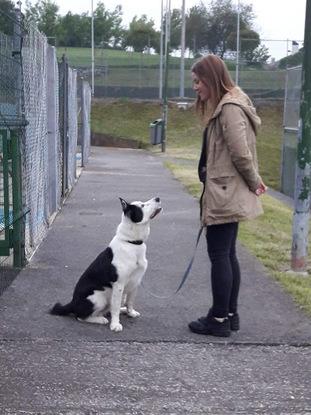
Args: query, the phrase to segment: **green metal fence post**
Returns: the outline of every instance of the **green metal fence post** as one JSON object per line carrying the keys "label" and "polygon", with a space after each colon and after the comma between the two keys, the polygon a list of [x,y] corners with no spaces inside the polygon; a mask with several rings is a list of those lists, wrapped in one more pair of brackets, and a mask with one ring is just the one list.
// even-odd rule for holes
{"label": "green metal fence post", "polygon": [[293,218],[292,250],[291,265],[293,271],[298,272],[306,272],[307,262],[308,240],[308,234],[310,210],[311,180],[311,32],[310,28],[311,24],[311,0],[307,0],[306,5],[305,30],[304,51],[302,70],[302,85],[300,111],[299,132],[297,152],[295,195],[295,208]]}
{"label": "green metal fence post", "polygon": [[19,138],[20,138],[16,130],[11,132],[12,165],[12,169],[13,207],[13,230],[12,235],[13,257],[13,266],[20,268],[24,266],[26,261],[25,258],[25,224],[22,197],[22,180],[21,157]]}
{"label": "green metal fence post", "polygon": [[2,231],[4,234],[4,239],[0,239],[0,256],[10,256],[10,210],[9,179],[8,147],[9,131],[6,129],[0,129],[1,152],[2,150],[1,159],[1,171],[0,176],[2,176],[0,193],[2,193],[3,201],[3,223],[1,223]]}

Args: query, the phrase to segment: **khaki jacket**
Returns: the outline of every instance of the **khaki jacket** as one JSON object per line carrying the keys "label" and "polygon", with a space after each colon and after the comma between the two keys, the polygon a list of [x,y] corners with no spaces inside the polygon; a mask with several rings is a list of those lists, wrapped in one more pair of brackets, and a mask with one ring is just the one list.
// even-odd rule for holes
{"label": "khaki jacket", "polygon": [[207,143],[206,154],[207,154],[205,190],[202,199],[202,221],[204,225],[209,225],[233,222],[254,218],[263,212],[260,200],[254,193],[261,181],[258,171],[258,165],[256,147],[256,138],[257,130],[261,123],[260,118],[256,115],[256,111],[247,95],[240,88],[235,87],[222,98],[208,124]]}

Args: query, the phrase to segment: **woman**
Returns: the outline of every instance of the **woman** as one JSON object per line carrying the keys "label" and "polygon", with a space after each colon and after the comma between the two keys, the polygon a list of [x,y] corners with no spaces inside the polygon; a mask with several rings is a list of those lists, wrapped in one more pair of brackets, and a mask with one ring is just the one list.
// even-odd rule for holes
{"label": "woman", "polygon": [[206,125],[203,137],[202,151],[199,164],[199,178],[204,184],[204,190],[201,199],[201,220],[206,229],[206,234],[208,254],[211,262],[211,276],[213,303],[207,315],[189,324],[190,330],[196,333],[225,337],[230,336],[232,330],[239,330],[238,299],[240,283],[240,270],[238,260],[236,256],[236,240],[238,232],[238,225],[241,220],[254,218],[263,212],[258,196],[265,192],[266,188],[258,172],[258,166],[256,150],[256,138],[257,130],[260,125],[260,120],[249,98],[232,80],[225,64],[220,58],[214,55],[209,55],[202,58],[193,65],[192,70],[193,87],[197,94],[196,108],[204,118]]}

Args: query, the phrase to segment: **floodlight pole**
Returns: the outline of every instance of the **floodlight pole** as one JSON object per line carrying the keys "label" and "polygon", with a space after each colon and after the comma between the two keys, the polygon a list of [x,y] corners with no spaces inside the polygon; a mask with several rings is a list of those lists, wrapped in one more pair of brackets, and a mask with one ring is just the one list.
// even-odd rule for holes
{"label": "floodlight pole", "polygon": [[311,21],[311,0],[306,0],[305,30],[304,37],[304,48],[302,68],[302,82],[300,108],[300,113],[296,169],[295,196],[295,203],[293,219],[291,262],[291,267],[293,271],[302,273],[307,275],[308,245],[308,237],[311,194],[311,33],[310,29]]}
{"label": "floodlight pole", "polygon": [[170,14],[171,0],[166,0],[166,4],[165,35],[165,68],[164,79],[163,98],[162,103],[163,107],[163,111],[162,115],[163,123],[162,135],[161,146],[162,152],[165,152],[166,148],[166,134],[167,130],[168,108],[168,101],[167,97],[168,83],[168,74],[169,60],[170,38],[170,21],[171,17]]}
{"label": "floodlight pole", "polygon": [[95,88],[94,83],[94,69],[95,65],[94,50],[94,15],[93,4],[93,0],[91,0],[91,58],[92,70],[91,68],[92,73],[91,77],[92,77],[91,85],[92,95],[94,97]]}
{"label": "floodlight pole", "polygon": [[239,82],[239,64],[240,46],[240,0],[238,0],[237,9],[237,37],[236,42],[237,40],[236,47],[236,65],[235,82],[237,86]]}
{"label": "floodlight pole", "polygon": [[163,21],[163,0],[161,0],[161,18],[160,45],[160,56],[159,75],[159,99],[162,100],[163,88],[163,42],[164,38]]}
{"label": "floodlight pole", "polygon": [[182,0],[182,20],[181,41],[181,49],[180,70],[180,90],[179,95],[182,99],[185,95],[184,88],[185,79],[184,75],[185,57],[185,34],[186,30],[185,11],[185,0]]}

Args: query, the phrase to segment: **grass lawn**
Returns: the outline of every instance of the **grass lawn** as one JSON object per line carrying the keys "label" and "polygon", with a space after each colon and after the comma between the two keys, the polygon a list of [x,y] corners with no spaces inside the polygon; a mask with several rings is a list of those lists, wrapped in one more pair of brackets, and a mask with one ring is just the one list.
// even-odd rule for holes
{"label": "grass lawn", "polygon": [[[311,278],[298,276],[287,272],[290,268],[290,262],[292,215],[291,209],[268,195],[262,196],[265,214],[255,220],[241,223],[239,237],[240,242],[262,262],[267,269],[270,275],[276,279],[286,291],[290,293],[298,305],[311,315]],[[166,165],[173,173],[186,187],[192,195],[198,198],[202,189],[197,177],[197,163],[200,152],[202,131],[203,127],[192,108],[185,111],[172,105],[169,110],[167,133],[167,150],[165,154],[161,153],[158,146],[150,150],[162,157]],[[122,137],[136,139],[148,147],[149,139],[149,123],[161,117],[161,107],[158,103],[134,102],[123,100],[118,101],[94,101],[92,112],[92,131]],[[279,190],[280,186],[280,174],[282,131],[282,118],[283,112],[282,107],[260,106],[257,111],[262,120],[262,126],[257,143],[260,171],[264,181],[271,188]]]}

